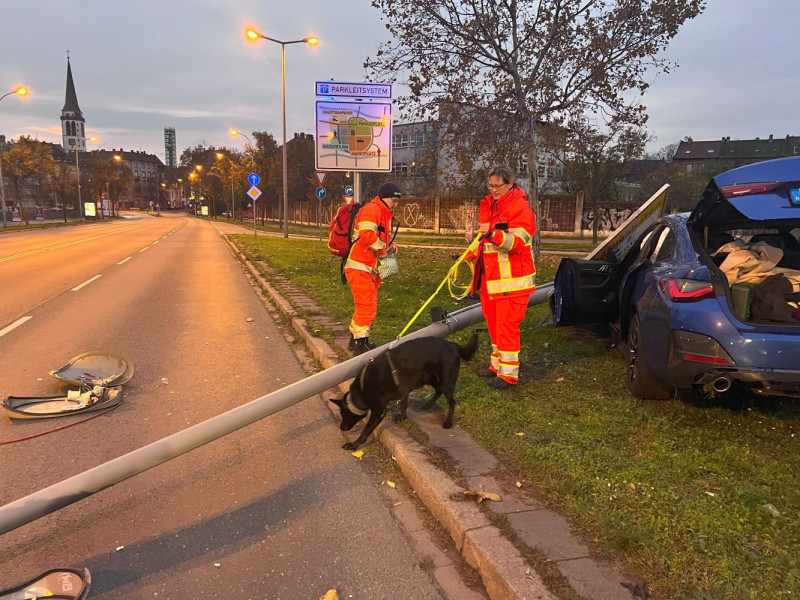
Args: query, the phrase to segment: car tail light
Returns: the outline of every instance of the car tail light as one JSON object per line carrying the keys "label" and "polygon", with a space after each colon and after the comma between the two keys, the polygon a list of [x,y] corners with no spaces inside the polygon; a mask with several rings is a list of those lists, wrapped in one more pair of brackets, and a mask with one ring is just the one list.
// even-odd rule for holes
{"label": "car tail light", "polygon": [[761,194],[769,192],[781,187],[782,187],[782,182],[771,182],[769,183],[762,183],[730,186],[722,188],[721,191],[725,198],[730,198],[747,195]]}
{"label": "car tail light", "polygon": [[702,281],[686,279],[664,278],[659,281],[659,286],[663,293],[673,302],[693,302],[710,296],[714,296],[713,286],[707,281]]}
{"label": "car tail light", "polygon": [[713,364],[728,365],[733,362],[726,358],[720,357],[697,355],[698,354],[683,353],[682,358],[687,361],[700,362]]}

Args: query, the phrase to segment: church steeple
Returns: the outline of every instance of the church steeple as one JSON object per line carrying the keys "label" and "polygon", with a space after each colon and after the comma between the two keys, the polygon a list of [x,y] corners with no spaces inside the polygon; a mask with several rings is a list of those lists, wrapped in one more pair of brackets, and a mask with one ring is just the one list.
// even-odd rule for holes
{"label": "church steeple", "polygon": [[67,78],[65,102],[61,115],[63,148],[69,151],[77,150],[82,151],[86,151],[85,122],[83,116],[78,104],[71,68],[69,57],[69,51],[67,51],[68,66],[67,67]]}

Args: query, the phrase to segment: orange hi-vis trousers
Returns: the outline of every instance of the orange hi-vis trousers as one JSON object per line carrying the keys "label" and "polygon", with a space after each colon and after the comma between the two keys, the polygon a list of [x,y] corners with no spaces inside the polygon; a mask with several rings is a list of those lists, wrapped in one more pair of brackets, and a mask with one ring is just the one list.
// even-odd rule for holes
{"label": "orange hi-vis trousers", "polygon": [[484,286],[482,286],[480,295],[483,315],[486,321],[492,345],[492,349],[489,368],[501,378],[511,384],[517,384],[519,375],[520,326],[525,316],[530,294],[523,294],[511,297],[502,297],[491,300]]}
{"label": "orange hi-vis trousers", "polygon": [[375,320],[377,313],[377,293],[381,282],[379,276],[365,271],[350,269],[345,269],[345,275],[350,287],[353,297],[355,308],[350,324],[349,329],[354,339],[369,338],[370,328]]}

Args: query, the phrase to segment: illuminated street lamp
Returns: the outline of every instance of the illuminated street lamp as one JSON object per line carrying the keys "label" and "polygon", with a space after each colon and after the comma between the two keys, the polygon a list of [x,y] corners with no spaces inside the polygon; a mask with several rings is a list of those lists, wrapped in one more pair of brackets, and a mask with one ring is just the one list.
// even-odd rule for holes
{"label": "illuminated street lamp", "polygon": [[[5,229],[7,225],[6,207],[4,189],[4,181],[2,171],[2,160],[0,160],[0,195],[3,225]],[[28,91],[25,87],[21,86],[12,91],[0,96],[0,101],[7,96],[14,94],[21,96],[26,95]]]}
{"label": "illuminated street lamp", "polygon": [[7,93],[2,96],[0,96],[0,100],[1,100],[6,97],[13,94],[16,94],[20,96],[25,96],[28,92],[28,91],[25,87],[21,86]]}
{"label": "illuminated street lamp", "polygon": [[249,137],[240,131],[233,128],[229,130],[230,135],[233,137],[241,136],[246,139],[252,151],[254,147],[253,146],[252,142]]}
{"label": "illuminated street lamp", "polygon": [[282,158],[283,164],[283,208],[284,230],[284,237],[288,238],[289,234],[288,215],[288,186],[286,136],[286,95],[285,72],[285,47],[290,44],[305,43],[313,46],[319,43],[318,38],[311,36],[300,40],[284,41],[269,37],[253,29],[247,29],[246,34],[249,39],[254,40],[261,38],[281,45],[282,59],[282,116],[283,138]]}

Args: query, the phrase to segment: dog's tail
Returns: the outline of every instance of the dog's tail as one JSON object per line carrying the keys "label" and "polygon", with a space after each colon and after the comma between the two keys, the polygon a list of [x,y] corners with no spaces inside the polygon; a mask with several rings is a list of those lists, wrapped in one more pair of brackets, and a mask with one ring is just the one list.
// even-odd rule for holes
{"label": "dog's tail", "polygon": [[473,357],[476,352],[478,345],[478,331],[476,330],[468,341],[466,345],[462,346],[458,345],[458,351],[461,359],[465,361],[469,361]]}

